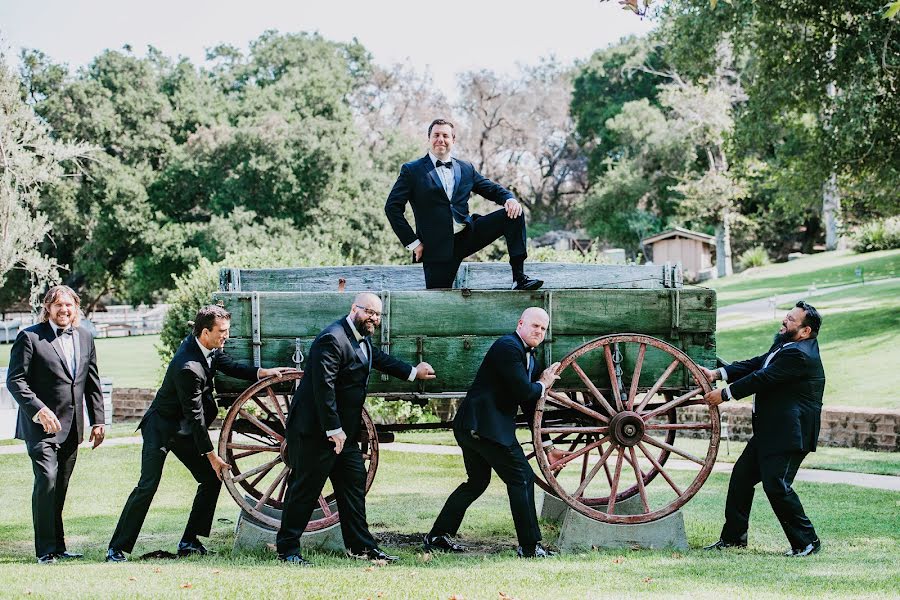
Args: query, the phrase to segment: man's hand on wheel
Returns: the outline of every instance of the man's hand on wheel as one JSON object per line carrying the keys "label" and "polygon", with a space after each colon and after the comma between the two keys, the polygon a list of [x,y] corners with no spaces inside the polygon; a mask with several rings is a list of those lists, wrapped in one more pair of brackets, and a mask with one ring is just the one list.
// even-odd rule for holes
{"label": "man's hand on wheel", "polygon": [[224,478],[225,472],[231,470],[231,465],[225,461],[213,451],[207,453],[207,457],[216,475],[221,482]]}
{"label": "man's hand on wheel", "polygon": [[722,403],[724,399],[722,393],[722,389],[716,389],[704,395],[704,399],[708,404],[710,406],[716,406]]}
{"label": "man's hand on wheel", "polygon": [[720,377],[720,373],[717,369],[715,370],[711,370],[704,367],[697,365],[706,378],[709,383],[714,383]]}

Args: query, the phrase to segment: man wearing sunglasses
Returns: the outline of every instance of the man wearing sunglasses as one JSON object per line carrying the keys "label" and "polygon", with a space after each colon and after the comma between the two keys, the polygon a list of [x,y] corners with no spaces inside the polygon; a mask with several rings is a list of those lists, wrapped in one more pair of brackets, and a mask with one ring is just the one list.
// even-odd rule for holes
{"label": "man wearing sunglasses", "polygon": [[298,566],[309,566],[301,554],[300,538],[310,520],[326,481],[330,479],[335,492],[344,544],[350,557],[371,560],[397,561],[397,557],[386,554],[378,546],[367,525],[365,509],[366,470],[359,442],[361,430],[361,414],[366,395],[368,378],[372,368],[400,379],[435,379],[434,369],[424,361],[414,367],[380,350],[369,338],[382,318],[382,301],[377,295],[365,292],[357,295],[347,316],[332,323],[319,334],[311,346],[303,378],[294,395],[288,415],[286,432],[288,461],[291,468],[280,528],[275,542],[280,560]]}

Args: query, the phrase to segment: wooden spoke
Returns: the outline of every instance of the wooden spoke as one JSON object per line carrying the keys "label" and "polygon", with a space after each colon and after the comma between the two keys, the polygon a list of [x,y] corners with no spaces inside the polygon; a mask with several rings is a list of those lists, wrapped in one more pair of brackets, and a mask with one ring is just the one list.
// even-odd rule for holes
{"label": "wooden spoke", "polygon": [[257,427],[273,438],[280,442],[284,441],[284,437],[273,430],[243,408],[238,411],[240,415],[252,423]]}
{"label": "wooden spoke", "polygon": [[637,484],[643,508],[645,513],[651,512],[650,510],[644,483],[644,479],[643,474],[639,467],[636,453],[633,446],[629,448],[631,460],[631,464],[636,476]]}
{"label": "wooden spoke", "polygon": [[662,385],[680,364],[679,360],[676,358],[666,369],[643,398],[641,402],[635,410],[640,413],[649,401],[657,392]]}
{"label": "wooden spoke", "polygon": [[278,494],[278,502],[284,502],[285,495],[288,484],[290,479],[289,475],[291,470],[288,465],[288,474],[283,478]]}
{"label": "wooden spoke", "polygon": [[678,424],[669,423],[649,424],[645,425],[645,430],[709,430],[713,428],[711,423],[696,423],[676,423]]}
{"label": "wooden spoke", "polygon": [[612,483],[612,473],[606,460],[616,447],[615,443],[611,443],[608,451],[604,451],[602,444],[598,448],[598,452],[601,452],[603,466],[608,483],[611,487]]}
{"label": "wooden spoke", "polygon": [[609,419],[605,416],[583,405],[572,400],[566,396],[557,392],[551,390],[547,392],[548,397],[557,403],[568,408],[571,408],[592,418],[604,422],[608,423]]}
{"label": "wooden spoke", "polygon": [[652,411],[643,415],[642,418],[646,421],[660,414],[667,412],[683,403],[689,399],[704,391],[698,387],[693,389],[686,393],[658,407]]}
{"label": "wooden spoke", "polygon": [[270,470],[281,461],[281,457],[279,454],[276,458],[269,462],[258,466],[245,472],[243,472],[233,477],[231,481],[239,482],[247,478],[258,474],[259,473],[263,472],[263,475]]}
{"label": "wooden spoke", "polygon": [[264,504],[268,501],[272,494],[280,483],[285,479],[287,474],[291,470],[286,464],[275,479],[269,486],[257,502],[256,509],[260,510]]}
{"label": "wooden spoke", "polygon": [[618,489],[618,485],[621,474],[624,454],[623,449],[619,447],[619,451],[617,459],[615,470],[610,492],[607,510],[608,514],[613,514]]}
{"label": "wooden spoke", "polygon": [[610,444],[609,449],[605,452],[602,451],[602,444],[597,449],[602,452],[600,459],[586,476],[582,478],[582,482],[572,496],[578,497],[582,496],[587,487],[602,467],[606,469],[607,475],[610,485],[612,485],[612,479],[608,469],[607,460],[616,447],[615,444]]}
{"label": "wooden spoke", "polygon": [[604,345],[604,354],[608,370],[613,395],[618,411],[624,410],[624,408],[620,394],[619,383],[615,370],[615,365],[612,357],[610,345]]}
{"label": "wooden spoke", "polygon": [[226,448],[240,450],[251,450],[255,452],[279,452],[281,448],[277,445],[261,445],[237,443],[230,442],[226,444]]}
{"label": "wooden spoke", "polygon": [[554,463],[550,463],[551,470],[555,470],[561,468],[566,464],[598,447],[610,439],[608,435],[599,440],[589,444],[580,449],[569,454]]}
{"label": "wooden spoke", "polygon": [[570,365],[600,405],[607,410],[610,415],[615,414],[616,412],[603,395],[577,363],[574,359]]}
{"label": "wooden spoke", "polygon": [[555,426],[553,427],[546,427],[540,428],[541,434],[548,433],[546,434],[557,433],[597,433],[604,434],[609,432],[609,426],[589,427],[559,427]]}
{"label": "wooden spoke", "polygon": [[322,510],[325,517],[329,516],[332,514],[328,504],[325,500],[324,496],[320,495],[318,499],[319,506]]}
{"label": "wooden spoke", "polygon": [[665,442],[659,441],[645,434],[641,440],[657,447],[679,455],[691,461],[701,465],[705,464],[703,460],[685,451],[679,449]]}
{"label": "wooden spoke", "polygon": [[286,416],[282,408],[278,397],[272,387],[267,387],[266,391],[268,395],[272,400],[278,414],[279,420],[283,423],[281,424],[286,424]]}
{"label": "wooden spoke", "polygon": [[641,372],[643,362],[647,346],[646,343],[641,343],[639,349],[638,355],[636,359],[635,368],[633,373],[631,385],[627,401],[627,410],[633,410],[634,404]]}
{"label": "wooden spoke", "polygon": [[682,491],[663,468],[656,458],[650,453],[642,442],[638,442],[638,446],[646,457],[648,458],[658,472],[670,485],[678,496],[682,496]]}
{"label": "wooden spoke", "polygon": [[[280,420],[276,414],[266,405],[262,398],[254,395],[251,399],[256,404],[272,418]],[[270,387],[266,389],[271,389]]]}

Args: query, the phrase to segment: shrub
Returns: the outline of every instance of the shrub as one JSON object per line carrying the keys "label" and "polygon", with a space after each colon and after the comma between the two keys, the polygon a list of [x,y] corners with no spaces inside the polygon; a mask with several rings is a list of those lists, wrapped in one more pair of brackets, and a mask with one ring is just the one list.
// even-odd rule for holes
{"label": "shrub", "polygon": [[857,230],[852,236],[853,249],[859,253],[900,248],[900,215],[869,223]]}
{"label": "shrub", "polygon": [[739,264],[742,270],[768,265],[771,261],[766,250],[763,246],[757,246],[747,250],[740,255],[739,260]]}

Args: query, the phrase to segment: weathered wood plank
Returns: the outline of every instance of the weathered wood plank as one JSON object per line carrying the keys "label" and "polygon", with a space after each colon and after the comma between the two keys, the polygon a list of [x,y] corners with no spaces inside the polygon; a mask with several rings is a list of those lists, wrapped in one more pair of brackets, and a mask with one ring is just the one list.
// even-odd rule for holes
{"label": "weathered wood plank", "polygon": [[[220,276],[220,291],[338,291],[339,279],[344,279],[346,291],[380,290],[405,291],[424,290],[424,277],[421,265],[359,265],[345,266],[269,269],[222,269]],[[638,289],[658,289],[682,286],[680,270],[662,265],[594,265],[563,263],[527,263],[527,271],[531,276],[545,280],[544,289],[613,288]],[[504,263],[462,263],[454,284],[454,288],[485,289],[509,289],[511,282],[509,265]]]}
{"label": "weathered wood plank", "polygon": [[[612,333],[635,332],[661,336],[677,331],[683,333],[711,333],[715,331],[715,294],[712,290],[698,289],[676,290],[541,290],[534,292],[492,291],[447,291],[391,292],[390,321],[391,337],[406,335],[447,336],[472,335],[501,335],[513,330],[523,310],[530,306],[550,306],[552,334],[599,336]],[[325,325],[349,313],[353,294],[333,292],[259,292],[261,337],[296,337],[315,336]],[[232,334],[237,337],[251,337],[250,293],[219,292],[214,295],[232,314]],[[381,339],[379,331],[374,339]]]}

